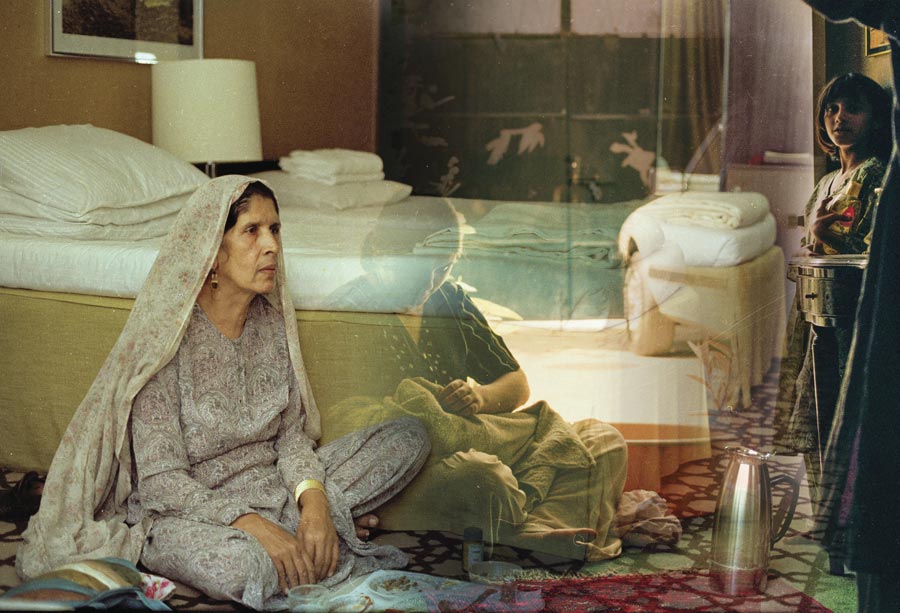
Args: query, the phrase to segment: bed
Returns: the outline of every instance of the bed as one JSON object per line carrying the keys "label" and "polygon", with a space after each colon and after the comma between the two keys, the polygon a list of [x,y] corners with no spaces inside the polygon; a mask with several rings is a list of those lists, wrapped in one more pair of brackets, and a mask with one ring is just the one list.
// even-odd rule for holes
{"label": "bed", "polygon": [[688,330],[680,336],[692,341],[691,346],[704,363],[704,376],[716,408],[733,408],[749,402],[751,386],[760,384],[771,367],[772,360],[780,356],[785,320],[783,301],[784,258],[781,249],[775,245],[776,223],[764,196],[756,193],[683,192],[664,196],[637,208],[624,223],[619,234],[619,247],[629,266],[624,291],[632,351],[642,355],[663,355],[670,351],[676,336],[676,326]]}

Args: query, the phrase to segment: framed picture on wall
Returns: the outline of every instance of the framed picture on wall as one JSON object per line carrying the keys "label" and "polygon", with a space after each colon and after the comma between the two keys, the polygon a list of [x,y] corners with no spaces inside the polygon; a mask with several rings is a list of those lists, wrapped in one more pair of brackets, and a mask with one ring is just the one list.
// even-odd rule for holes
{"label": "framed picture on wall", "polygon": [[198,58],[202,58],[202,0],[140,0],[133,2],[118,0],[49,0],[51,11],[48,43],[49,55],[105,58],[144,63],[154,63],[158,61]]}
{"label": "framed picture on wall", "polygon": [[890,49],[889,39],[885,33],[872,27],[865,27],[865,55],[870,56],[888,52]]}

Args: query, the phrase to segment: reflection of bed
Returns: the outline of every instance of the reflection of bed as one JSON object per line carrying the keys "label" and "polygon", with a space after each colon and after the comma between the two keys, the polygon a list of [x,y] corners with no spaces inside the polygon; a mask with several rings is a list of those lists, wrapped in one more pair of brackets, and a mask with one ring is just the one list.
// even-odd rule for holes
{"label": "reflection of bed", "polygon": [[[625,289],[633,351],[643,355],[662,355],[669,351],[675,336],[676,324],[689,327],[692,340],[698,341],[694,348],[704,363],[706,382],[717,406],[723,407],[749,401],[750,387],[760,383],[780,350],[780,339],[784,329],[783,288],[784,266],[783,253],[774,244],[776,227],[765,198],[756,193],[696,194],[673,194],[634,211],[623,225],[619,246],[629,259],[628,279]],[[691,210],[692,202],[700,202],[699,213]]]}
{"label": "reflection of bed", "polygon": [[[502,304],[529,320],[603,319],[620,318],[624,314],[620,287],[624,277],[617,241],[619,230],[627,217],[640,205],[640,200],[606,205],[530,203],[494,203],[486,214],[470,223],[474,232],[466,236],[463,257],[455,271],[463,282],[477,289],[475,296]],[[454,201],[458,208],[471,219],[471,201]]]}
{"label": "reflection of bed", "polygon": [[589,417],[600,417],[620,430],[628,445],[628,463],[625,490],[640,489],[660,492],[663,477],[676,472],[679,466],[687,462],[710,457],[711,451],[707,399],[699,360],[689,353],[666,356],[641,356],[628,351],[627,329],[620,319],[601,329],[571,325],[569,330],[536,322],[503,321],[496,326],[526,373],[537,372],[542,376],[531,379],[532,399],[545,399],[570,422]]}

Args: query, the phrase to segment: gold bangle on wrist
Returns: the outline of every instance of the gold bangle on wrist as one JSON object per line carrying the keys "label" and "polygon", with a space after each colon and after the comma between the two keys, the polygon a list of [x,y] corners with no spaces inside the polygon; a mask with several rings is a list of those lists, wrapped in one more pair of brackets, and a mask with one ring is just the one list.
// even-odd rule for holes
{"label": "gold bangle on wrist", "polygon": [[294,491],[295,502],[299,503],[302,493],[310,489],[316,489],[325,492],[324,484],[317,480],[313,479],[307,479],[297,485]]}

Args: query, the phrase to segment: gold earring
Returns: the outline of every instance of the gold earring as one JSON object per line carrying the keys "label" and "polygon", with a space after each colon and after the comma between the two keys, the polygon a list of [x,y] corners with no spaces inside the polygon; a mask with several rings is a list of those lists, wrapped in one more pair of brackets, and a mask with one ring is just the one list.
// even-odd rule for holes
{"label": "gold earring", "polygon": [[216,270],[212,270],[210,274],[210,280],[212,289],[214,290],[218,289],[218,274]]}

